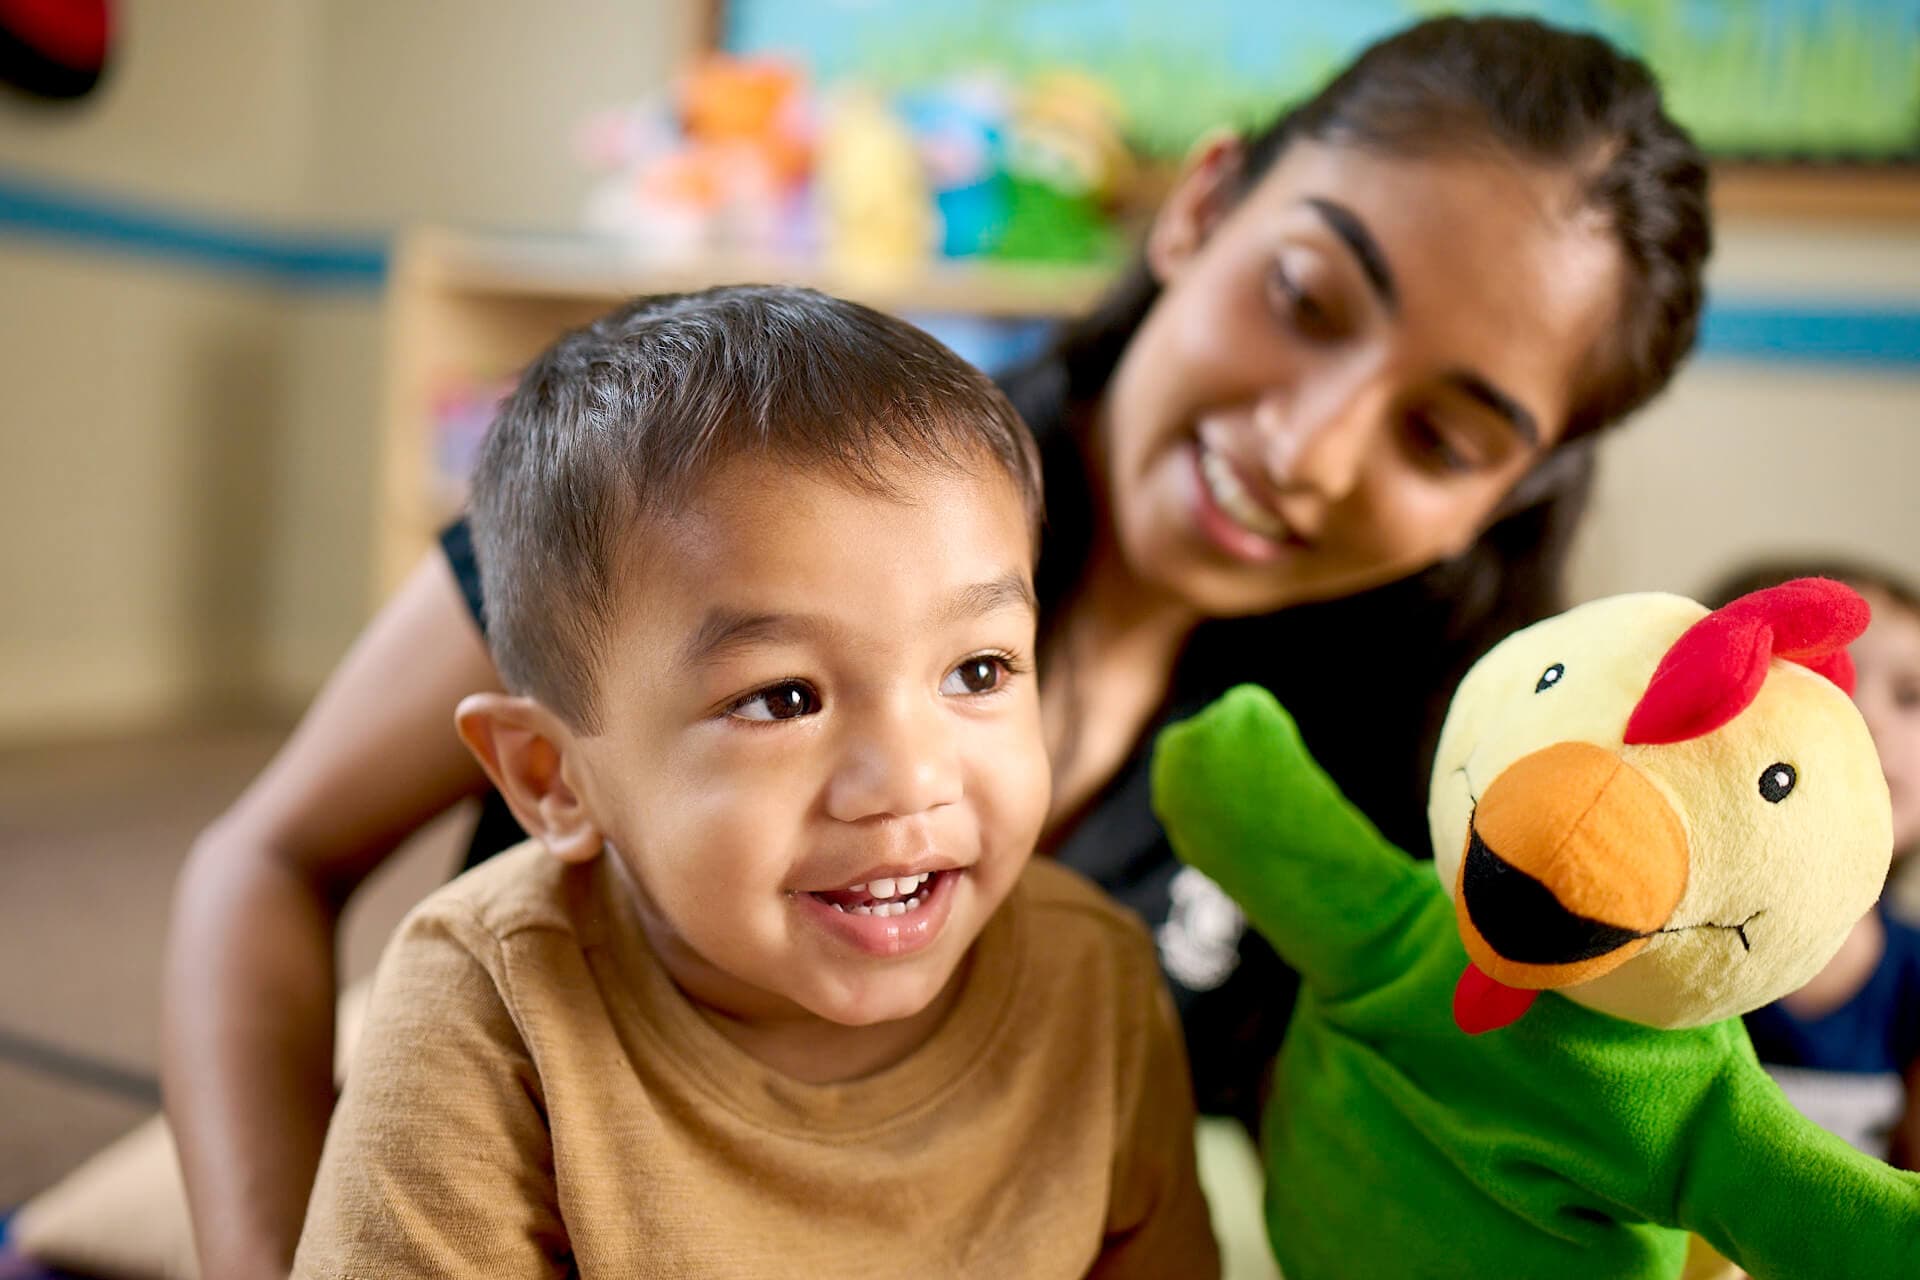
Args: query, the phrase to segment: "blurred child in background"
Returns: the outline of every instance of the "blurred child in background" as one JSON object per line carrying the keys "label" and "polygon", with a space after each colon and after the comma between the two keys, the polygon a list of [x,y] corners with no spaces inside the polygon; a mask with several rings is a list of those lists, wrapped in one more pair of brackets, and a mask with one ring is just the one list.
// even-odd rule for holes
{"label": "blurred child in background", "polygon": [[1895,848],[1889,888],[1877,908],[1860,921],[1829,965],[1802,989],[1746,1017],[1758,1056],[1804,1114],[1861,1149],[1908,1169],[1920,1168],[1920,927],[1900,910],[1901,884],[1913,885],[1914,851],[1920,848],[1920,594],[1891,574],[1864,566],[1828,561],[1758,565],[1725,581],[1705,602],[1715,607],[1750,591],[1806,575],[1838,579],[1859,590],[1873,608],[1873,622],[1850,650],[1857,670],[1854,697],[1879,751],[1890,794]]}

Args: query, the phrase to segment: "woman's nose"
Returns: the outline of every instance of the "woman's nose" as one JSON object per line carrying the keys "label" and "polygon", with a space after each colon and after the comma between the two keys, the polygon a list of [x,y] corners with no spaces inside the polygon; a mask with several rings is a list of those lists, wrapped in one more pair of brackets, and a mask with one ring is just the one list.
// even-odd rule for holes
{"label": "woman's nose", "polygon": [[1256,421],[1263,441],[1264,459],[1269,479],[1280,494],[1305,492],[1333,505],[1355,489],[1384,417],[1380,395],[1367,383],[1352,383],[1303,394],[1265,396],[1256,409]]}
{"label": "woman's nose", "polygon": [[913,816],[956,801],[961,797],[961,770],[952,728],[939,707],[906,705],[875,709],[849,734],[828,789],[827,804],[829,814],[838,821],[857,822],[868,818]]}

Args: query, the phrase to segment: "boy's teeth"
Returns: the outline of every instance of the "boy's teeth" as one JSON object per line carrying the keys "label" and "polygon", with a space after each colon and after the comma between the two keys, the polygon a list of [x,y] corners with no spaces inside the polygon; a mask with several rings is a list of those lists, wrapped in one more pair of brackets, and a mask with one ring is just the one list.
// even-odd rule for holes
{"label": "boy's teeth", "polygon": [[835,909],[845,913],[863,916],[888,917],[903,915],[922,906],[922,900],[916,896],[903,901],[899,900],[846,907],[834,903]]}
{"label": "boy's teeth", "polygon": [[931,878],[931,872],[906,876],[877,878],[869,882],[849,886],[847,891],[857,893],[864,892],[874,899],[887,900],[912,894],[916,888]]}
{"label": "boy's teeth", "polygon": [[920,898],[907,898],[902,902],[863,902],[858,906],[842,906],[836,901],[832,910],[850,915],[902,915],[920,910]]}

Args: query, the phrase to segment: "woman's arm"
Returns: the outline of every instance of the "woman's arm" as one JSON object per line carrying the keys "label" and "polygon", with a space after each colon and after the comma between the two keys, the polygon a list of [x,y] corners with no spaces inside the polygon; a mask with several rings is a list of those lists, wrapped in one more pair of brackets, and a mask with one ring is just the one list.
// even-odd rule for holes
{"label": "woman's arm", "polygon": [[485,783],[483,775],[454,732],[453,709],[464,694],[500,687],[483,641],[445,560],[437,551],[415,571],[357,641],[279,753],[237,802],[198,838],[178,881],[165,967],[162,1072],[168,1113],[175,1130],[204,1274],[224,1278],[286,1275],[298,1237],[333,1099],[332,1059],[337,916],[354,888],[418,826]]}

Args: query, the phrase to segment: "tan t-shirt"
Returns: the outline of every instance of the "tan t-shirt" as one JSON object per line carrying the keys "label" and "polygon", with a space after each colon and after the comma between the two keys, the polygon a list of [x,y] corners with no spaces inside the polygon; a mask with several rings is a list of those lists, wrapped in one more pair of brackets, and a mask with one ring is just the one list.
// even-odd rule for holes
{"label": "tan t-shirt", "polygon": [[566,1275],[619,1277],[1215,1277],[1220,1269],[1194,1167],[1192,1105],[1179,1029],[1143,927],[1070,871],[1036,859],[979,938],[962,995],[927,1044],[903,1062],[859,1081],[824,1085],[796,1082],[755,1061],[703,1020],[655,961],[605,860],[568,868],[529,844],[461,877],[416,907],[384,957],[361,1047],[330,1130],[294,1269],[299,1277]]}

